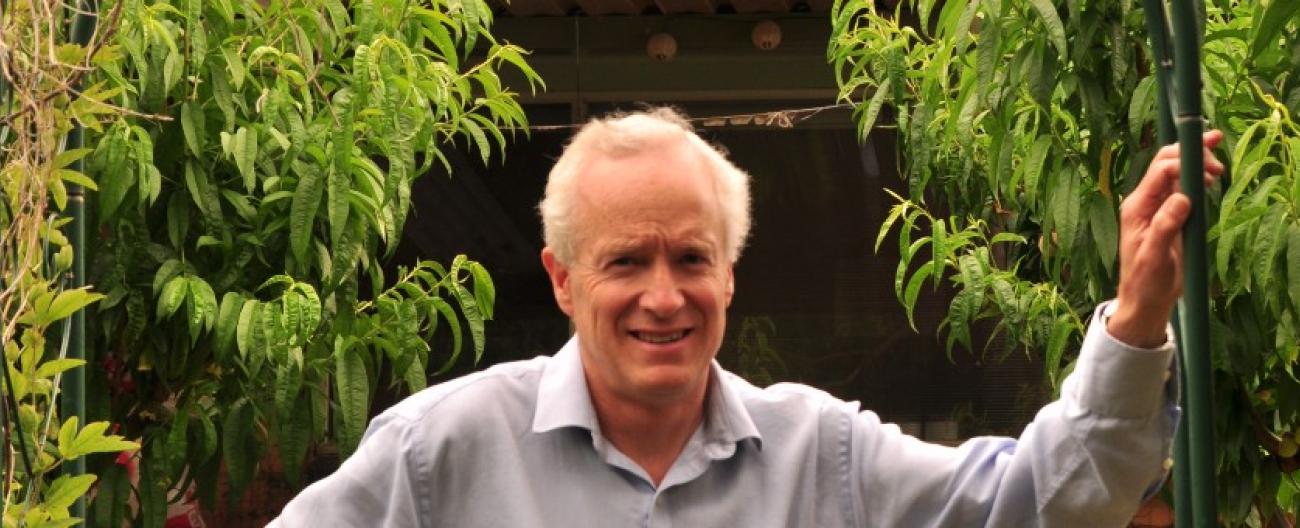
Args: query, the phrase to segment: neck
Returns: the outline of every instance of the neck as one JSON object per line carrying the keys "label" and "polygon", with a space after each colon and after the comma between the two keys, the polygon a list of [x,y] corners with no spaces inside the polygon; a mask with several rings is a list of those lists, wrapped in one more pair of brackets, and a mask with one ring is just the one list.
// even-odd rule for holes
{"label": "neck", "polygon": [[665,402],[641,402],[603,391],[591,390],[592,401],[602,433],[614,446],[645,470],[655,486],[659,485],[690,439],[703,420],[705,403],[708,387],[707,382],[683,398]]}

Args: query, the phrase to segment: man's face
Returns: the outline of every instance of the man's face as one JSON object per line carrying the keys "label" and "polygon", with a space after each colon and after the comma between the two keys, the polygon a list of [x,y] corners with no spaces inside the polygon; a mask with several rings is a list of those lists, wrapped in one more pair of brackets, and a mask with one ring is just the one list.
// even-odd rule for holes
{"label": "man's face", "polygon": [[570,263],[559,263],[550,247],[541,254],[561,309],[571,317],[580,340],[583,363],[592,396],[653,404],[669,403],[701,395],[707,385],[709,364],[719,348],[725,327],[725,312],[733,293],[733,270],[724,248],[724,227],[717,196],[702,157],[684,146],[668,146],[627,158],[590,160],[578,176],[574,224],[574,254]]}

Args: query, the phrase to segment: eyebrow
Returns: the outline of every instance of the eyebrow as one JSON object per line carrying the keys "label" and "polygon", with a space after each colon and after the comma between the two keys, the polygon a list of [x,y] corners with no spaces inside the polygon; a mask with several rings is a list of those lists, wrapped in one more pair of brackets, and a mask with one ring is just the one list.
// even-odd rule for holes
{"label": "eyebrow", "polygon": [[[609,241],[598,249],[600,254],[616,253],[640,250],[652,243],[652,236],[632,236],[630,237],[622,237]],[[700,251],[718,250],[721,244],[711,243],[704,236],[691,235],[671,246],[675,249],[683,248]]]}

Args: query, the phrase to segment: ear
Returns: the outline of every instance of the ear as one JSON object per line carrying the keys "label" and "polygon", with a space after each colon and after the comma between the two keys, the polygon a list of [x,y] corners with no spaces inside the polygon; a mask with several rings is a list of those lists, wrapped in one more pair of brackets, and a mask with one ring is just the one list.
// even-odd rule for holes
{"label": "ear", "polygon": [[734,264],[728,264],[726,272],[726,279],[725,296],[726,306],[729,307],[733,297],[735,288],[734,273]]}
{"label": "ear", "polygon": [[542,263],[550,279],[556,301],[560,309],[567,315],[572,317],[573,311],[571,292],[569,286],[569,271],[565,265],[559,261],[552,248],[548,246],[542,249],[541,256]]}

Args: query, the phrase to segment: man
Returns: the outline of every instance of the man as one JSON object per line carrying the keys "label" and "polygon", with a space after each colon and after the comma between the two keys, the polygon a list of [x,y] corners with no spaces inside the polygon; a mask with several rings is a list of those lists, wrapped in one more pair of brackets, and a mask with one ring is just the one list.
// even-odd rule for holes
{"label": "man", "polygon": [[[724,333],[726,310],[734,291],[733,269],[749,229],[748,177],[697,136],[679,115],[663,109],[590,122],[577,134],[552,171],[541,208],[547,247],[541,253],[558,305],[573,321],[575,336],[553,357],[501,365],[420,392],[375,418],[358,450],[335,474],[305,489],[272,526],[457,526],[774,526],[1123,526],[1162,481],[1177,414],[1165,324],[1180,293],[1179,230],[1191,207],[1177,190],[1177,149],[1161,149],[1140,185],[1121,207],[1121,283],[1117,300],[1098,309],[1061,400],[1045,407],[1019,438],[976,438],[956,448],[925,444],[878,420],[877,416],[809,387],[783,384],[760,390],[713,363]],[[1223,166],[1207,154],[1209,172],[1220,173]],[[1206,135],[1207,149],[1218,143],[1219,135]]]}

